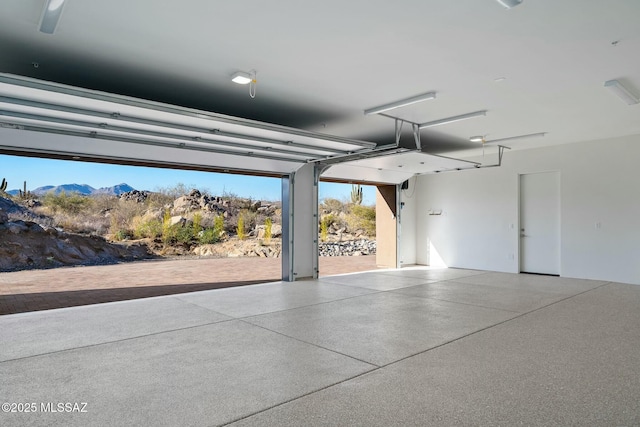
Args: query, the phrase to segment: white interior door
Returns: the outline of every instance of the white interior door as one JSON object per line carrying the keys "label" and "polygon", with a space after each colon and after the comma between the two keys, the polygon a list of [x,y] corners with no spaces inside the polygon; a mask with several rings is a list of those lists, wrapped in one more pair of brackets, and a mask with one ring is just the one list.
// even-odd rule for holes
{"label": "white interior door", "polygon": [[559,172],[546,172],[520,175],[520,272],[560,275],[560,177]]}

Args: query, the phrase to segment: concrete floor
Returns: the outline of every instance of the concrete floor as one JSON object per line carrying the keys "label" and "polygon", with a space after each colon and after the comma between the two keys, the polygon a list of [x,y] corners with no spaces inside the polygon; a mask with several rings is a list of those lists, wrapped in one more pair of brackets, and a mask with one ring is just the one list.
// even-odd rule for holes
{"label": "concrete floor", "polygon": [[[57,425],[68,426],[143,425],[166,426],[295,426],[554,425],[625,426],[640,425],[640,286],[553,277],[447,269],[410,268],[321,278],[321,280],[257,285],[4,316],[0,317],[0,402],[28,405],[34,413],[0,413],[1,426]],[[80,410],[87,412],[42,412],[46,408]]]}

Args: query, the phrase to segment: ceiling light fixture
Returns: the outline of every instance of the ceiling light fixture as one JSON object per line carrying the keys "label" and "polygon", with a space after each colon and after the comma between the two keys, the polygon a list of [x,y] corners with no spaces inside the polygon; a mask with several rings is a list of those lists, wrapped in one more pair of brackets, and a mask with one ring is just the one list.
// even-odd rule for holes
{"label": "ceiling light fixture", "polygon": [[620,98],[628,105],[632,105],[640,103],[640,99],[619,81],[614,79],[614,80],[605,81],[604,86],[610,90]]}
{"label": "ceiling light fixture", "polygon": [[252,79],[251,75],[249,73],[238,71],[232,75],[232,82],[236,83],[237,84],[245,85],[251,83]]}
{"label": "ceiling light fixture", "polygon": [[432,127],[464,120],[482,116],[486,116],[488,110],[481,110],[483,111],[478,111],[466,114],[455,116],[434,121],[420,124],[419,127],[421,129]]}
{"label": "ceiling light fixture", "polygon": [[54,33],[63,10],[65,0],[47,0],[40,22],[39,31],[48,34],[52,34]]}
{"label": "ceiling light fixture", "polygon": [[404,99],[391,103],[365,110],[364,113],[366,115],[370,115],[377,114],[417,103],[428,100],[435,99],[437,94],[434,92],[429,92],[427,93]]}
{"label": "ceiling light fixture", "polygon": [[510,9],[521,4],[524,1],[522,0],[495,0],[503,6],[508,9]]}
{"label": "ceiling light fixture", "polygon": [[255,98],[256,94],[256,89],[257,81],[256,76],[257,72],[255,70],[251,70],[251,72],[249,73],[238,71],[232,75],[232,82],[237,83],[235,84],[245,85],[249,84],[249,94],[251,98]]}
{"label": "ceiling light fixture", "polygon": [[485,140],[484,136],[474,136],[470,138],[470,142],[481,142],[484,144],[501,142],[519,139],[538,137],[544,137],[548,132],[538,132],[540,133],[535,133],[515,136],[509,137],[490,140]]}

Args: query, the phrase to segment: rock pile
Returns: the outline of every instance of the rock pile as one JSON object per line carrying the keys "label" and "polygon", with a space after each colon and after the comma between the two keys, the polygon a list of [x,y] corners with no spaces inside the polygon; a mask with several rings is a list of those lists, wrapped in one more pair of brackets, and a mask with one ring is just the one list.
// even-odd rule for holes
{"label": "rock pile", "polygon": [[376,241],[365,239],[356,240],[337,242],[323,242],[319,244],[319,252],[320,256],[353,256],[372,255],[376,253]]}
{"label": "rock pile", "polygon": [[189,194],[178,198],[174,200],[171,211],[171,215],[182,215],[197,211],[201,211],[213,213],[217,215],[220,214],[227,218],[238,213],[240,210],[244,209],[262,214],[265,216],[270,216],[275,214],[277,206],[273,204],[268,204],[263,206],[261,201],[253,201],[249,199],[236,198],[230,199],[218,196],[210,196],[202,193],[196,189],[192,189]]}
{"label": "rock pile", "polygon": [[229,257],[229,258],[240,257],[252,257],[277,258],[281,256],[281,245],[278,241],[267,245],[263,245],[257,244],[253,241],[231,241],[220,244],[215,244],[201,245],[193,249],[192,254],[200,256]]}
{"label": "rock pile", "polygon": [[119,197],[120,200],[129,201],[134,201],[137,203],[144,203],[149,196],[149,192],[145,191],[133,190],[132,191],[121,193]]}

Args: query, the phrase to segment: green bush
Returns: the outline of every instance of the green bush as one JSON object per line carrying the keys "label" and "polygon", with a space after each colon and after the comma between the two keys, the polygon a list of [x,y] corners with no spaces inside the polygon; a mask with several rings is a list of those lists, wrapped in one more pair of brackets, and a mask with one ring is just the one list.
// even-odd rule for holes
{"label": "green bush", "polygon": [[92,199],[77,193],[68,194],[64,192],[57,194],[50,192],[45,194],[42,204],[51,209],[54,213],[61,212],[75,214],[77,214],[91,207],[92,203]]}
{"label": "green bush", "polygon": [[200,232],[199,237],[198,239],[200,244],[212,244],[216,243],[221,240],[220,239],[220,234],[214,229],[216,228],[206,228]]}
{"label": "green bush", "polygon": [[362,229],[367,236],[375,236],[376,232],[376,210],[374,206],[352,205],[349,213],[347,217],[347,222],[351,230]]}
{"label": "green bush", "polygon": [[194,236],[197,236],[202,230],[202,216],[200,212],[194,214],[193,219],[193,226],[192,224],[193,232]]}
{"label": "green bush", "polygon": [[272,235],[272,222],[271,218],[266,218],[265,221],[265,231],[264,238],[266,242],[270,242]]}
{"label": "green bush", "polygon": [[120,241],[127,240],[133,237],[129,231],[130,230],[120,229],[113,233],[113,239],[117,241]]}
{"label": "green bush", "polygon": [[243,240],[246,238],[246,234],[244,218],[243,214],[241,213],[238,218],[237,223],[237,229],[236,231],[238,239]]}
{"label": "green bush", "polygon": [[328,230],[329,222],[327,221],[327,217],[323,218],[320,224],[320,238],[322,242],[323,242],[327,241],[328,237]]}
{"label": "green bush", "polygon": [[154,239],[163,236],[163,223],[159,220],[155,219],[144,222],[141,222],[136,225],[134,232],[134,236],[137,238],[149,238]]}

